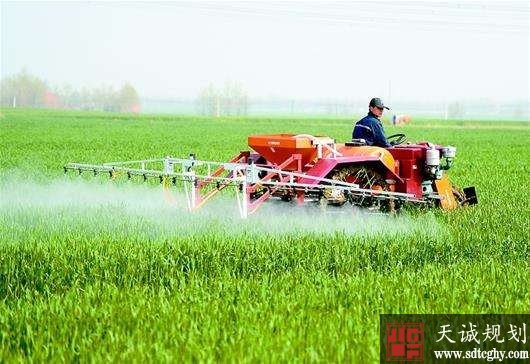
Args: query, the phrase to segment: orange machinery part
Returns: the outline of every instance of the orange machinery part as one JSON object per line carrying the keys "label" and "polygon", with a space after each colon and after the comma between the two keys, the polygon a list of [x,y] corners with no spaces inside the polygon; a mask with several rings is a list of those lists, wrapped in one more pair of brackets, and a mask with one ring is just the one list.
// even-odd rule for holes
{"label": "orange machinery part", "polygon": [[[304,166],[317,158],[317,150],[310,139],[304,136],[297,136],[293,134],[270,134],[266,135],[252,135],[248,137],[248,145],[268,161],[277,165],[281,164],[294,154],[301,154],[301,165]],[[391,171],[398,173],[395,160],[390,152],[383,148],[371,146],[350,147],[340,143],[335,145],[336,149],[341,153],[343,157],[376,157]],[[289,170],[297,170],[297,163],[293,162],[284,169]],[[323,149],[323,158],[329,157],[331,153],[328,149]],[[324,139],[329,137],[320,137]]]}
{"label": "orange machinery part", "polygon": [[440,180],[436,180],[435,183],[436,189],[440,197],[440,204],[443,209],[448,210],[453,210],[458,207],[458,203],[456,199],[452,190],[452,186],[446,174]]}
{"label": "orange machinery part", "polygon": [[364,146],[350,147],[343,144],[336,144],[336,148],[344,157],[351,156],[360,157],[364,156],[369,157],[378,157],[381,162],[385,165],[387,169],[394,172],[398,174],[399,171],[396,170],[396,163],[394,158],[391,153],[387,150],[383,148],[375,146]]}
{"label": "orange machinery part", "polygon": [[[297,137],[293,134],[270,134],[268,135],[252,135],[248,137],[248,145],[268,161],[274,164],[279,165],[285,161],[294,154],[301,154],[301,165],[303,166],[315,159],[317,154],[317,149],[312,144],[311,139],[304,137]],[[298,163],[296,161],[285,167],[285,170],[296,170]]]}

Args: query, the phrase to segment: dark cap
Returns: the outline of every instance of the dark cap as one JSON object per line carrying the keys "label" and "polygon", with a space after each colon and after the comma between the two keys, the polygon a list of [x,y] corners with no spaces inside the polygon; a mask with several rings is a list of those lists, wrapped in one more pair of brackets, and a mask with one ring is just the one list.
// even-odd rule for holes
{"label": "dark cap", "polygon": [[369,104],[370,107],[387,108],[385,109],[390,110],[390,108],[389,107],[384,105],[382,100],[379,98],[372,98]]}

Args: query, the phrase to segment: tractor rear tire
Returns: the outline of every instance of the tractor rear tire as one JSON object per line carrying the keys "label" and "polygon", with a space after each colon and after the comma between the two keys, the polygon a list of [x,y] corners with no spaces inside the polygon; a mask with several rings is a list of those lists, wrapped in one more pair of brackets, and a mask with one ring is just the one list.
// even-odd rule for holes
{"label": "tractor rear tire", "polygon": [[[370,190],[391,191],[391,185],[387,182],[382,173],[372,166],[363,164],[344,166],[336,169],[329,174],[327,178],[346,182],[358,184],[360,188]],[[395,200],[391,199],[380,199],[370,196],[347,195],[344,191],[339,198],[332,196],[332,188],[324,190],[324,196],[328,201],[329,204],[337,204],[336,200],[343,201],[342,204],[348,201],[353,205],[369,209],[376,209],[381,212],[394,214],[399,207]]]}

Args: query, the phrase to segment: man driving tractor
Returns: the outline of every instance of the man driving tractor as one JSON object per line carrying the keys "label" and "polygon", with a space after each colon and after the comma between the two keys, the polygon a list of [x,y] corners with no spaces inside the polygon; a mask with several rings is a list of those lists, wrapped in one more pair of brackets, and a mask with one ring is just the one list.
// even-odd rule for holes
{"label": "man driving tractor", "polygon": [[356,123],[352,132],[352,139],[364,139],[367,145],[371,145],[386,148],[392,147],[385,135],[380,119],[383,114],[384,109],[390,110],[390,108],[384,105],[382,100],[379,98],[372,98],[369,104],[369,111],[367,115]]}

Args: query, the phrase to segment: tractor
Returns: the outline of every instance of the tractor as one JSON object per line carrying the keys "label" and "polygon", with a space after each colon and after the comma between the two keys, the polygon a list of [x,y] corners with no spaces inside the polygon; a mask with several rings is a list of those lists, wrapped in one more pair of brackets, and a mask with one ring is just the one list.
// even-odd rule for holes
{"label": "tractor", "polygon": [[366,145],[365,140],[357,139],[339,144],[332,137],[285,133],[247,136],[250,150],[241,151],[227,162],[220,162],[200,160],[193,153],[185,158],[168,157],[156,159],[94,164],[69,163],[64,166],[64,171],[91,171],[94,175],[105,173],[113,179],[125,174],[129,179],[137,175],[146,180],[157,177],[168,193],[173,186],[181,186],[185,193],[188,210],[195,211],[226,187],[234,187],[240,217],[246,218],[253,213],[266,201],[273,198],[299,205],[310,203],[323,207],[331,206],[342,207],[351,206],[377,212],[393,213],[401,210],[404,205],[413,204],[452,210],[460,206],[476,204],[478,200],[474,187],[458,188],[449,181],[447,172],[453,165],[456,153],[456,147],[436,145],[429,142],[407,143],[405,134],[395,134],[388,138],[393,147],[387,148]]}

